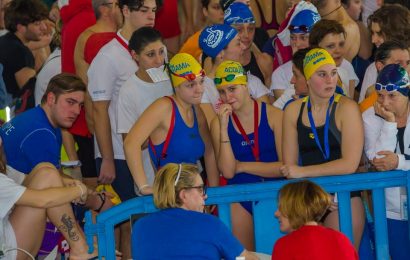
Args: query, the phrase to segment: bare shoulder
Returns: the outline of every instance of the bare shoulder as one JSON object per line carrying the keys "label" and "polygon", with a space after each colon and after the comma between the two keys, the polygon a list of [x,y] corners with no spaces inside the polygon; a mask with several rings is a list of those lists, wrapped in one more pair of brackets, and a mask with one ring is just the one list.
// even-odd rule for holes
{"label": "bare shoulder", "polygon": [[85,45],[89,37],[93,34],[95,33],[92,30],[88,29],[86,30],[80,34],[80,36],[78,37],[76,45],[82,47]]}
{"label": "bare shoulder", "polygon": [[269,117],[277,118],[278,117],[282,117],[283,113],[283,111],[278,108],[266,103],[266,110]]}
{"label": "bare shoulder", "polygon": [[357,116],[361,118],[361,116],[359,106],[355,101],[347,97],[343,96],[342,96],[339,101],[339,105],[337,106],[336,115],[337,118],[351,118]]}
{"label": "bare shoulder", "polygon": [[147,109],[152,110],[154,110],[160,112],[164,112],[171,111],[172,107],[172,103],[170,99],[166,97],[162,97],[153,102]]}
{"label": "bare shoulder", "polygon": [[303,99],[298,99],[292,102],[285,108],[284,113],[285,117],[292,117],[296,118],[298,116],[299,112],[300,109],[303,102],[304,102]]}

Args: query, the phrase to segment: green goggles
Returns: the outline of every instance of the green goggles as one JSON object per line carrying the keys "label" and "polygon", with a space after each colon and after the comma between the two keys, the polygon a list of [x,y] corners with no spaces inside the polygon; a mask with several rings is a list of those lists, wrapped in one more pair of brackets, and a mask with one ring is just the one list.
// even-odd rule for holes
{"label": "green goggles", "polygon": [[239,74],[228,74],[227,76],[220,78],[215,77],[214,80],[215,85],[217,85],[221,84],[224,79],[225,81],[226,82],[232,82],[233,80],[242,76],[246,76],[247,75]]}

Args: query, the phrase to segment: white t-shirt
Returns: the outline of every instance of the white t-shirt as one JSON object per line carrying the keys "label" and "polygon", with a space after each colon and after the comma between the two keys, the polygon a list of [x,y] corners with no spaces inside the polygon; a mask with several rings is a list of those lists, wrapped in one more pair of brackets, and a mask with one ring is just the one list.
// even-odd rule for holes
{"label": "white t-shirt", "polygon": [[291,88],[293,88],[293,84],[290,83],[291,79],[293,75],[292,70],[292,62],[291,60],[287,62],[278,67],[272,74],[271,79],[271,84],[270,89],[271,91],[276,90],[285,90]]}
{"label": "white t-shirt", "polygon": [[[204,88],[204,92],[202,98],[201,103],[211,103],[215,111],[217,111],[222,102],[220,98],[219,93],[212,79],[206,76],[203,84]],[[249,92],[252,97],[256,99],[268,94],[269,90],[265,87],[261,80],[252,74],[248,74],[248,84],[247,84]]]}
{"label": "white t-shirt", "polygon": [[362,84],[359,98],[359,102],[363,101],[365,98],[366,92],[368,88],[376,83],[378,74],[375,64],[375,62],[373,62],[367,67],[363,80]]}
{"label": "white t-shirt", "polygon": [[353,80],[354,81],[354,85],[355,87],[359,84],[359,80],[357,76],[351,63],[345,59],[344,58],[341,64],[337,69],[339,75],[343,85],[342,88],[344,89],[345,93],[349,93],[349,84],[350,80]]}
{"label": "white t-shirt", "polygon": [[[108,112],[110,118],[111,132],[113,146],[114,158],[123,160],[125,159],[123,147],[123,143],[121,135],[117,133],[117,106],[119,91],[125,81],[129,79],[131,75],[137,71],[138,67],[136,63],[132,58],[128,50],[119,43],[117,39],[113,39],[102,48],[92,62],[87,73],[88,77],[88,88],[92,101],[110,101]],[[96,139],[95,141],[95,158],[102,157]],[[122,38],[121,34],[117,33],[121,38]],[[128,43],[124,38],[123,40],[128,44]]]}
{"label": "white t-shirt", "polygon": [[[148,106],[152,104],[155,100],[164,96],[173,95],[172,86],[169,80],[156,83],[150,83],[143,81],[134,74],[123,84],[119,92],[117,116],[118,121],[117,130],[117,134],[128,133],[134,124]],[[142,152],[143,166],[148,178],[148,182],[152,185],[154,177],[154,170],[151,163],[148,149],[144,149]]]}
{"label": "white t-shirt", "polygon": [[40,104],[43,96],[47,88],[49,82],[52,77],[60,73],[61,73],[61,50],[57,47],[48,57],[39,73],[38,73],[35,85],[35,102],[36,106]]}
{"label": "white t-shirt", "polygon": [[[13,228],[9,222],[8,217],[17,200],[20,198],[26,189],[24,186],[19,185],[5,175],[0,173],[0,222],[0,249],[2,245],[3,246],[8,249],[15,248],[17,247],[17,243],[14,232]],[[17,250],[12,250],[7,253],[3,259],[8,260],[16,259],[17,254]]]}

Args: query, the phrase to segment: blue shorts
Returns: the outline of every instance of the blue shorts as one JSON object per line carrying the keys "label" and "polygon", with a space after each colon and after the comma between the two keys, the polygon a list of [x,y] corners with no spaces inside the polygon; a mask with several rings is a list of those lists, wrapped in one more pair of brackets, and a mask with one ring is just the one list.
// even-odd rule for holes
{"label": "blue shorts", "polygon": [[[131,174],[127,164],[126,160],[115,159],[114,161],[115,165],[116,172],[116,176],[112,184],[111,184],[115,191],[119,196],[122,202],[136,197],[137,196],[134,189],[134,181]],[[97,173],[99,173],[101,168],[102,160],[101,158],[97,158],[96,161]]]}
{"label": "blue shorts", "polygon": [[400,220],[396,220],[387,218],[388,233],[389,249],[390,256],[392,260],[405,260],[409,259],[410,253],[410,244],[408,228],[408,221]]}
{"label": "blue shorts", "polygon": [[[237,184],[256,183],[267,181],[281,180],[283,178],[266,178],[246,173],[240,173],[235,175],[232,179],[228,179],[227,182],[228,185]],[[253,213],[252,202],[240,202],[241,206],[252,215],[253,215]],[[256,201],[255,204],[257,203]]]}

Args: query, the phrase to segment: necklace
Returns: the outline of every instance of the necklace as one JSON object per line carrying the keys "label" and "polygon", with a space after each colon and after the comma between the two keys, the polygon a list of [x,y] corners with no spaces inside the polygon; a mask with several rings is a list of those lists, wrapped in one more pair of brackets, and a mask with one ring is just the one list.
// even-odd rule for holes
{"label": "necklace", "polygon": [[336,8],[330,12],[326,14],[321,16],[323,18],[333,13],[342,7],[342,5],[340,5],[340,6]]}

